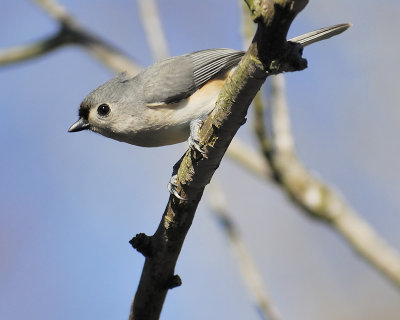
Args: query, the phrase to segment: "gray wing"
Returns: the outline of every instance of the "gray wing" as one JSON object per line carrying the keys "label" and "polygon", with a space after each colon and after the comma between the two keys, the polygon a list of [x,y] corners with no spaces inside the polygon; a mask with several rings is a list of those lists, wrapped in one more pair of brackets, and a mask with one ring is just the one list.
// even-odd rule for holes
{"label": "gray wing", "polygon": [[156,63],[144,71],[142,75],[144,85],[143,90],[145,101],[148,106],[155,106],[178,102],[186,98],[202,87],[209,80],[227,72],[239,63],[245,52],[231,49],[210,49],[196,52],[181,56],[175,57]]}

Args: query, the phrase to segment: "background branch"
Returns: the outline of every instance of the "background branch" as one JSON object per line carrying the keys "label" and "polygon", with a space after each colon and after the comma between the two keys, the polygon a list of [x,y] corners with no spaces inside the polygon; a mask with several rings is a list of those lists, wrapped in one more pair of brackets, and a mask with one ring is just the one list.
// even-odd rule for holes
{"label": "background branch", "polygon": [[235,137],[231,142],[228,148],[227,153],[227,157],[229,158],[239,166],[255,176],[260,179],[264,179],[269,178],[272,173],[270,169],[263,156],[258,152],[243,142],[239,139]]}
{"label": "background branch", "polygon": [[312,217],[326,222],[336,231],[344,237],[354,250],[370,264],[382,273],[392,283],[400,289],[400,257],[398,252],[384,241],[373,229],[368,223],[358,216],[356,212],[331,188],[311,175],[295,155],[287,104],[284,89],[284,78],[281,74],[270,79],[271,87],[271,124],[272,134],[268,135],[265,125],[265,118],[262,103],[255,103],[255,129],[260,145],[269,164],[275,181],[286,192],[296,205]]}
{"label": "background branch", "polygon": [[40,41],[26,45],[18,46],[13,48],[5,49],[0,50],[0,66],[12,64],[35,58],[41,56],[54,50],[66,44],[65,34],[63,29],[54,35]]}
{"label": "background branch", "polygon": [[282,318],[279,311],[273,302],[266,288],[263,284],[263,279],[240,233],[237,225],[227,209],[227,204],[222,189],[217,186],[214,180],[209,187],[208,192],[211,208],[223,231],[229,240],[234,250],[242,277],[258,311],[262,319],[269,320],[281,320]]}
{"label": "background branch", "polygon": [[25,60],[32,59],[50,52],[63,46],[72,44],[77,45],[83,48],[105,66],[115,72],[126,72],[131,75],[138,73],[141,68],[127,56],[117,49],[100,38],[92,34],[86,30],[70,15],[66,9],[53,0],[32,0],[39,6],[51,17],[59,22],[59,30],[56,34],[41,41],[26,45],[8,49],[0,50],[0,66],[24,61]]}
{"label": "background branch", "polygon": [[137,0],[138,8],[139,6],[140,17],[153,58],[156,61],[164,59],[169,57],[170,55],[165,35],[161,24],[161,20],[159,14],[158,8],[155,0]]}

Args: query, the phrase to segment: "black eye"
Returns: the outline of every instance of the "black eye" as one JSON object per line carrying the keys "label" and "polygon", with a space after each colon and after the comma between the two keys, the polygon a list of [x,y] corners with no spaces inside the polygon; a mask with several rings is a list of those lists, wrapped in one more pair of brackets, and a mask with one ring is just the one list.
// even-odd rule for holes
{"label": "black eye", "polygon": [[111,111],[110,107],[106,104],[101,104],[97,109],[97,113],[101,116],[107,116],[110,112]]}

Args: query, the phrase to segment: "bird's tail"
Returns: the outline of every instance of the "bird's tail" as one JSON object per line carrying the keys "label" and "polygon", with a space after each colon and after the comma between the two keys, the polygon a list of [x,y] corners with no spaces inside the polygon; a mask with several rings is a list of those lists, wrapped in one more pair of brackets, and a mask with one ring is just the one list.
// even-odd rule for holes
{"label": "bird's tail", "polygon": [[342,24],[339,24],[323,28],[304,34],[291,39],[289,41],[298,43],[302,45],[304,47],[319,41],[327,39],[337,35],[343,32],[348,29],[351,25],[352,24],[346,23]]}

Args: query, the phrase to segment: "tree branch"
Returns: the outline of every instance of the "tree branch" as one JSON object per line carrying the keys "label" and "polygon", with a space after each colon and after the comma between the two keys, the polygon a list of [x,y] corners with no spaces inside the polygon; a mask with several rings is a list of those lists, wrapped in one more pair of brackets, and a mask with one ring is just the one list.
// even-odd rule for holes
{"label": "tree branch", "polygon": [[56,34],[38,42],[26,45],[0,51],[0,66],[20,62],[40,56],[59,48],[64,45],[70,45],[72,44],[80,46],[90,53],[95,58],[114,72],[121,72],[125,71],[131,75],[137,74],[141,68],[128,57],[120,51],[103,40],[87,31],[68,13],[66,9],[61,6],[53,0],[32,0],[36,3],[50,16],[59,22],[59,30]]}
{"label": "tree branch", "polygon": [[255,129],[262,149],[272,171],[274,180],[289,196],[295,204],[312,217],[328,223],[332,228],[345,238],[352,248],[371,265],[381,272],[390,282],[400,288],[400,256],[398,252],[387,244],[373,229],[368,223],[358,216],[356,212],[331,188],[311,175],[295,155],[294,144],[291,133],[290,123],[284,91],[284,77],[280,75],[270,79],[272,89],[271,102],[272,113],[271,120],[272,134],[270,138],[264,124],[263,104],[255,104]]}
{"label": "tree branch", "polygon": [[[254,300],[254,304],[263,319],[276,320],[281,320],[280,314],[277,308],[272,301],[263,283],[262,277],[244,242],[234,221],[226,209],[226,202],[222,191],[216,184],[215,179],[209,186],[211,191],[208,198],[211,208],[222,231],[228,238],[237,257],[236,260],[244,282],[247,286],[250,297]],[[161,26],[161,20],[155,0],[137,0],[141,19],[154,60],[160,60],[169,57],[169,52],[165,35]],[[268,170],[265,160],[262,155],[248,148],[245,144],[234,138],[229,146],[227,153],[230,157],[239,163],[245,164],[261,177],[266,177]],[[250,157],[259,160],[256,166],[251,165],[247,160]],[[251,31],[254,35],[255,28],[253,23]],[[248,9],[245,13],[248,15]]]}
{"label": "tree branch", "polygon": [[155,61],[165,59],[169,57],[169,51],[165,35],[162,26],[158,8],[155,0],[138,0],[137,3],[139,9],[140,15],[141,20],[152,55]]}
{"label": "tree branch", "polygon": [[[262,154],[251,148],[246,144],[239,139],[235,137],[231,142],[227,151],[225,155],[244,169],[253,174],[256,178],[263,179],[270,178],[272,173],[270,169],[268,164]],[[257,95],[256,97],[254,100],[257,100]]]}
{"label": "tree branch", "polygon": [[61,30],[52,36],[40,41],[26,45],[19,46],[12,48],[4,49],[0,50],[0,66],[12,64],[35,58],[50,52],[66,44],[65,38],[65,34]]}
{"label": "tree branch", "polygon": [[36,3],[50,16],[59,22],[60,28],[65,35],[65,44],[73,44],[78,45],[87,50],[90,54],[104,65],[115,72],[126,72],[132,75],[136,74],[142,69],[138,65],[120,51],[100,38],[92,34],[81,26],[66,9],[53,0],[32,0]]}
{"label": "tree branch", "polygon": [[265,286],[263,284],[262,276],[257,267],[243,239],[240,234],[238,227],[234,220],[229,213],[227,209],[227,204],[221,189],[217,187],[214,179],[210,185],[208,193],[212,210],[228,239],[229,239],[237,257],[237,261],[243,279],[254,302],[254,303],[262,318],[266,320],[281,320],[282,316],[270,297]]}
{"label": "tree branch", "polygon": [[[199,133],[201,146],[207,150],[207,158],[200,156],[196,151],[188,150],[183,157],[177,173],[177,192],[188,201],[179,200],[171,195],[159,226],[155,234],[146,240],[147,245],[146,258],[139,285],[131,309],[130,319],[158,319],[168,290],[171,286],[171,280],[176,278],[174,274],[175,265],[184,240],[192,222],[195,212],[204,190],[218,166],[230,142],[240,126],[244,123],[248,107],[268,75],[288,71],[303,70],[306,66],[306,61],[301,58],[301,46],[286,42],[286,36],[290,25],[295,17],[307,4],[306,0],[266,0],[262,3],[273,5],[268,7],[261,7],[257,20],[258,24],[257,32],[249,49],[233,74],[227,81],[221,93],[215,108],[205,121]],[[135,237],[131,242],[137,247],[141,247],[140,237]]]}

